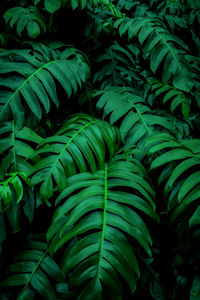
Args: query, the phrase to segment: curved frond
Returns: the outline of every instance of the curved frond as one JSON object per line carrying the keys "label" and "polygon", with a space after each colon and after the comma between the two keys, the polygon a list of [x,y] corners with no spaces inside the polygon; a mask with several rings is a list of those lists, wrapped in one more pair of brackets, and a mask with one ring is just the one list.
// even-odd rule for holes
{"label": "curved frond", "polygon": [[104,168],[93,174],[89,173],[82,173],[73,176],[68,179],[68,187],[61,193],[55,203],[59,206],[55,212],[53,222],[48,231],[48,239],[52,241],[50,245],[50,251],[53,253],[77,235],[78,237],[75,242],[68,246],[63,259],[62,269],[65,273],[72,272],[69,282],[72,287],[83,286],[79,299],[84,299],[88,295],[88,299],[101,298],[102,294],[102,284],[104,284],[108,290],[111,290],[111,294],[118,295],[117,299],[121,299],[121,290],[120,277],[125,280],[133,293],[136,287],[136,279],[140,274],[139,268],[134,249],[126,236],[132,237],[135,243],[145,250],[151,256],[151,248],[152,240],[148,229],[143,220],[142,216],[148,216],[158,222],[158,218],[155,212],[154,193],[149,183],[143,166],[136,160],[125,154],[114,156]]}
{"label": "curved frond", "polygon": [[1,89],[0,94],[0,122],[8,119],[11,112],[15,121],[17,122],[18,127],[22,127],[24,120],[25,109],[24,104],[25,102],[28,109],[39,119],[41,119],[43,111],[42,105],[46,113],[48,113],[50,109],[50,102],[53,102],[58,108],[59,102],[57,97],[56,86],[58,82],[61,85],[65,91],[68,97],[77,92],[78,89],[86,79],[88,73],[88,69],[85,62],[81,61],[79,56],[72,59],[68,59],[69,53],[57,51],[43,45],[40,45],[40,51],[23,50],[9,51],[10,50],[2,52],[0,56],[0,70],[1,78],[0,85]]}
{"label": "curved frond", "polygon": [[18,299],[32,299],[34,295],[40,294],[44,299],[51,300],[56,300],[55,288],[53,287],[51,281],[48,279],[51,278],[58,282],[63,282],[64,278],[59,267],[55,261],[48,255],[48,251],[47,244],[43,242],[33,240],[28,243],[25,250],[17,254],[13,262],[9,267],[9,272],[13,274],[1,283],[1,287],[8,287],[21,286],[21,291],[19,295],[18,294]]}
{"label": "curved frond", "polygon": [[45,198],[49,198],[52,196],[55,184],[59,190],[63,190],[67,184],[66,178],[80,172],[85,172],[89,170],[95,172],[98,168],[103,166],[106,158],[112,155],[118,149],[119,143],[119,132],[116,128],[112,127],[107,123],[84,114],[71,117],[54,136],[44,139],[41,144],[37,154],[41,155],[41,160],[36,165],[31,168],[29,175],[33,175],[31,180],[34,185],[41,183],[40,193]]}
{"label": "curved frond", "polygon": [[150,110],[141,96],[137,95],[133,88],[113,88],[115,87],[102,91],[98,91],[93,95],[99,97],[99,100],[97,102],[97,108],[103,111],[103,118],[109,117],[111,124],[120,123],[120,130],[122,138],[126,145],[132,145],[139,144],[142,148],[146,136],[150,134],[158,127],[167,131],[170,127],[170,123],[166,120]]}
{"label": "curved frond", "polygon": [[46,22],[45,18],[36,7],[32,6],[26,7],[16,6],[18,7],[13,7],[7,10],[5,14],[4,15],[5,22],[11,26],[13,28],[16,24],[16,30],[18,35],[22,37],[22,33],[26,30],[28,36],[33,39],[39,36],[41,32],[41,28],[44,33],[46,30]]}
{"label": "curved frond", "polygon": [[128,32],[128,38],[131,39],[137,37],[142,47],[145,59],[150,58],[150,67],[153,72],[156,73],[159,67],[162,66],[162,81],[166,84],[172,81],[174,87],[184,91],[189,92],[192,88],[194,84],[191,71],[187,62],[185,56],[188,50],[187,45],[180,40],[176,35],[171,34],[168,30],[163,27],[163,24],[159,18],[142,17],[144,18],[126,18],[116,21],[115,26],[117,29],[119,26],[119,30],[120,36]]}

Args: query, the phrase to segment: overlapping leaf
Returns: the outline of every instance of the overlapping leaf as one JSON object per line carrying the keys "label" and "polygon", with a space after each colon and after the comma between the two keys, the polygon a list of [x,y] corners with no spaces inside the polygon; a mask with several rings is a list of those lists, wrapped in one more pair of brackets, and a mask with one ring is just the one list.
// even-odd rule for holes
{"label": "overlapping leaf", "polygon": [[103,166],[105,159],[112,155],[118,149],[119,141],[119,133],[117,128],[112,127],[107,123],[101,120],[96,119],[87,115],[82,114],[73,117],[64,124],[61,130],[58,131],[54,136],[44,139],[39,150],[36,152],[41,156],[41,160],[31,169],[29,174],[32,174],[32,181],[33,185],[41,183],[40,193],[45,198],[49,198],[53,195],[54,185],[58,187],[59,190],[63,190],[67,184],[66,178],[79,172],[85,172],[89,170],[95,172],[98,168]]}
{"label": "overlapping leaf", "polygon": [[0,213],[2,210],[6,210],[10,205],[12,203],[13,193],[13,191],[16,199],[17,204],[18,203],[22,200],[23,194],[23,185],[21,179],[22,178],[25,182],[26,180],[26,178],[23,173],[17,172],[15,173],[11,173],[9,178],[5,180],[0,182]]}
{"label": "overlapping leaf", "polygon": [[108,115],[111,124],[120,123],[120,131],[123,139],[127,145],[132,145],[139,144],[142,148],[146,136],[150,134],[158,127],[166,130],[170,128],[170,124],[168,121],[152,112],[143,99],[135,93],[134,89],[130,88],[112,88],[102,91],[97,91],[94,96],[100,96],[97,104],[97,108],[103,111],[103,118],[106,118]]}
{"label": "overlapping leaf", "polygon": [[7,51],[2,52],[0,56],[0,70],[1,78],[0,85],[1,89],[0,94],[0,122],[10,117],[10,111],[19,128],[23,126],[24,120],[25,108],[32,112],[38,119],[41,119],[43,112],[43,107],[46,113],[48,113],[50,109],[50,103],[53,102],[58,108],[59,102],[57,97],[56,86],[58,82],[61,85],[65,91],[68,97],[77,92],[78,89],[86,79],[88,73],[88,69],[85,62],[78,57],[70,58],[69,52],[54,50],[41,44],[38,51],[23,50]]}
{"label": "overlapping leaf", "polygon": [[170,135],[166,133],[161,134],[155,134],[147,140],[146,145],[149,149],[149,155],[158,154],[153,160],[151,166],[151,170],[159,168],[164,168],[160,175],[158,182],[160,183],[166,180],[164,191],[165,198],[166,196],[168,200],[168,207],[169,211],[172,211],[171,220],[175,219],[192,205],[194,214],[190,222],[191,226],[197,223],[197,217],[199,214],[199,206],[198,201],[200,194],[200,139],[184,140],[180,142]]}
{"label": "overlapping leaf", "polygon": [[17,129],[14,121],[9,121],[4,123],[3,123],[0,129],[0,138],[1,136],[0,145],[0,155],[1,159],[0,174],[0,180],[3,180],[7,173],[13,172],[17,172],[19,171],[25,174],[28,172],[31,166],[27,159],[31,158],[34,161],[37,157],[35,154],[35,149],[38,144],[42,141],[42,138],[38,135],[31,129],[25,126],[21,129]]}
{"label": "overlapping leaf", "polygon": [[27,8],[19,6],[15,7],[13,7],[7,10],[5,14],[4,15],[5,22],[11,26],[12,27],[16,26],[16,30],[18,35],[21,36],[24,31],[26,30],[28,36],[33,39],[40,35],[41,31],[45,32],[46,30],[46,22],[45,18],[36,7],[32,6],[27,7]]}
{"label": "overlapping leaf", "polygon": [[[10,232],[10,228],[13,234],[17,233],[21,228],[22,221],[22,217],[25,215],[29,221],[29,222],[33,222],[34,213],[36,205],[36,197],[33,190],[31,190],[30,183],[25,174],[21,172],[9,173],[8,178],[0,182],[0,233],[1,231],[0,240],[0,246],[5,239],[6,239],[6,235]],[[9,226],[6,225],[9,224]]]}
{"label": "overlapping leaf", "polygon": [[163,104],[170,103],[170,111],[173,113],[180,105],[182,114],[186,119],[189,115],[190,109],[190,98],[186,96],[185,95],[183,92],[171,86],[164,84],[161,82],[157,80],[156,80],[152,82],[152,89],[155,93],[155,94],[158,98],[159,96],[162,98]]}
{"label": "overlapping leaf", "polygon": [[136,77],[135,72],[135,56],[139,54],[139,49],[136,47],[130,45],[126,48],[119,45],[115,43],[105,51],[105,53],[99,56],[96,61],[100,67],[98,71],[94,75],[93,79],[95,83],[100,83],[100,88],[104,89],[105,87],[114,86],[126,86],[134,84],[135,78]]}
{"label": "overlapping leaf", "polygon": [[[86,8],[88,3],[93,7],[93,6],[102,5],[100,4],[106,5],[113,4],[108,0],[73,0],[67,1],[69,0],[44,0],[44,6],[47,11],[52,14],[53,13],[54,13],[62,7],[60,6],[66,5],[70,5],[73,11],[74,10],[78,8],[79,8],[82,10]],[[37,5],[41,0],[35,0],[37,1]]]}
{"label": "overlapping leaf", "polygon": [[184,7],[181,2],[177,1],[166,0],[165,2],[161,2],[156,8],[157,11],[159,15],[163,16],[167,14],[176,15],[180,15],[184,13]]}
{"label": "overlapping leaf", "polygon": [[54,216],[53,222],[48,232],[48,239],[52,240],[50,247],[50,251],[54,253],[68,241],[77,236],[76,241],[69,245],[63,259],[62,269],[65,273],[72,272],[70,276],[69,283],[73,288],[83,286],[79,299],[92,299],[102,297],[102,284],[105,284],[110,293],[119,299],[122,299],[122,293],[120,279],[121,276],[128,284],[133,294],[136,287],[136,279],[140,273],[137,260],[130,242],[125,235],[128,235],[134,238],[135,242],[139,245],[150,255],[152,241],[149,231],[142,218],[145,214],[153,219],[158,220],[155,210],[154,193],[149,183],[143,166],[136,160],[125,154],[114,156],[109,163],[105,165],[104,169],[100,170],[93,174],[89,173],[83,173],[74,175],[67,180],[67,187],[56,200],[56,205],[59,205]]}
{"label": "overlapping leaf", "polygon": [[51,282],[49,278],[53,279],[58,282],[63,282],[64,278],[59,267],[53,259],[48,255],[48,251],[47,244],[43,242],[33,240],[29,242],[25,250],[17,254],[13,262],[9,267],[9,271],[13,274],[1,283],[1,287],[8,287],[21,286],[21,291],[17,299],[23,300],[28,299],[33,299],[37,295],[41,295],[44,299],[51,300],[55,300],[56,298],[55,288],[53,287]]}
{"label": "overlapping leaf", "polygon": [[176,116],[164,110],[158,109],[153,111],[159,115],[163,118],[167,120],[170,125],[169,129],[169,133],[174,134],[175,138],[176,138],[179,140],[186,138],[190,138],[190,135],[193,128],[193,118],[183,119],[182,116]]}
{"label": "overlapping leaf", "polygon": [[163,24],[159,18],[142,17],[144,18],[126,18],[116,21],[115,27],[119,29],[120,36],[128,32],[128,38],[132,39],[137,36],[142,47],[145,59],[150,58],[150,69],[155,73],[162,65],[162,81],[166,84],[172,81],[173,85],[177,88],[181,90],[189,92],[192,88],[194,84],[191,71],[186,59],[185,60],[185,56],[188,50],[187,45],[180,40],[176,35],[171,34],[168,30],[163,27]]}

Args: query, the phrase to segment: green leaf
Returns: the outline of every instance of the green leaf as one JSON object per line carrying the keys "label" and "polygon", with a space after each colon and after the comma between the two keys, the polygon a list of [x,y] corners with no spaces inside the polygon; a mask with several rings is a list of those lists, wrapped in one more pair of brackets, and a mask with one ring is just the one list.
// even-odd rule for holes
{"label": "green leaf", "polygon": [[57,298],[56,297],[54,290],[48,278],[49,277],[55,280],[64,281],[62,274],[60,269],[53,259],[48,255],[48,249],[46,244],[42,242],[32,240],[27,245],[27,249],[17,254],[13,262],[9,267],[9,271],[16,274],[10,276],[1,283],[1,287],[10,286],[21,286],[22,289],[17,299],[26,299],[27,295],[29,296],[32,294],[31,291],[35,291],[39,294],[45,299],[49,299],[53,300]]}
{"label": "green leaf", "polygon": [[7,10],[4,15],[4,18],[7,24],[9,24],[13,28],[15,24],[17,33],[20,37],[26,28],[27,33],[30,38],[35,39],[39,34],[40,36],[41,30],[46,33],[46,20],[45,18],[36,7],[32,6],[27,7],[23,7],[17,6],[18,7],[13,7]]}
{"label": "green leaf", "polygon": [[97,103],[97,108],[103,110],[103,118],[109,117],[111,125],[120,121],[120,131],[122,136],[122,140],[128,145],[134,145],[136,144],[142,148],[144,145],[144,141],[148,135],[150,135],[157,127],[164,128],[170,128],[170,124],[163,118],[159,116],[152,112],[146,104],[143,98],[136,94],[133,88],[123,88],[113,87],[103,91],[101,90],[96,92],[95,97],[100,96]]}
{"label": "green leaf", "polygon": [[145,59],[150,58],[150,66],[151,70],[155,73],[157,72],[158,68],[162,67],[162,81],[166,84],[172,80],[174,87],[183,91],[190,92],[194,85],[194,79],[193,81],[192,71],[188,62],[186,58],[188,47],[184,42],[175,35],[171,34],[164,26],[164,25],[159,18],[145,16],[147,17],[135,18],[130,18],[126,17],[120,22],[116,21],[115,27],[119,27],[120,36],[128,32],[128,38],[132,39],[137,36],[142,46],[145,40],[145,46],[142,47]]}
{"label": "green leaf", "polygon": [[61,5],[61,1],[59,0],[45,0],[44,2],[45,8],[48,12],[52,14],[53,13],[57,11],[60,7]]}
{"label": "green leaf", "polygon": [[158,167],[163,166],[163,165],[174,161],[181,160],[183,159],[192,157],[192,153],[190,151],[183,149],[173,149],[161,155],[154,160],[151,165],[151,170]]}
{"label": "green leaf", "polygon": [[97,69],[98,69],[94,75],[93,80],[95,83],[99,83],[101,89],[107,88],[113,86],[127,86],[131,85],[137,79],[137,75],[134,70],[135,66],[136,55],[139,55],[139,50],[136,46],[130,45],[128,47],[124,47],[120,46],[116,41],[114,44],[107,49],[105,49],[104,53],[100,55],[97,59]]}
{"label": "green leaf", "polygon": [[0,132],[1,141],[0,142],[0,155],[2,155],[2,158],[0,172],[0,179],[3,180],[7,173],[13,173],[20,172],[21,175],[24,176],[30,168],[30,163],[28,160],[29,158],[33,161],[37,160],[37,156],[35,152],[34,146],[36,147],[43,139],[38,135],[31,129],[25,126],[21,130],[17,129],[16,125],[14,121],[9,121],[11,122],[6,122],[1,125]]}
{"label": "green leaf", "polygon": [[150,289],[151,297],[152,295],[153,299],[158,300],[164,300],[166,299],[164,295],[163,294],[162,288],[161,287],[157,281],[155,280],[151,280],[150,285]]}
{"label": "green leaf", "polygon": [[190,216],[189,223],[189,228],[193,228],[192,227],[200,224],[200,206],[197,207],[197,208],[191,217]]}
{"label": "green leaf", "polygon": [[28,36],[34,39],[35,38],[40,34],[40,29],[39,25],[35,22],[31,23],[33,24],[30,23],[28,24],[27,29]]}
{"label": "green leaf", "polygon": [[[52,197],[55,184],[60,191],[62,191],[67,185],[66,178],[79,172],[85,172],[89,170],[95,172],[98,167],[102,167],[104,163],[106,154],[111,155],[118,149],[119,140],[120,138],[118,130],[107,123],[84,114],[80,114],[71,118],[71,119],[66,122],[56,135],[45,139],[41,144],[41,148],[36,152],[43,157],[36,165],[31,168],[29,173],[32,177],[31,181],[34,186],[39,183],[41,184],[40,191],[41,196],[47,199]],[[56,180],[54,185],[53,180]]]}
{"label": "green leaf", "polygon": [[192,167],[200,164],[200,161],[196,158],[190,158],[183,161],[175,168],[171,174],[170,178],[169,176],[168,185],[172,187],[175,181],[189,169],[192,168]]}
{"label": "green leaf", "polygon": [[183,184],[182,185],[178,194],[178,200],[180,204],[181,200],[182,202],[184,198],[195,186],[200,184],[200,171],[196,171],[198,172],[195,172],[189,176],[185,179]]}
{"label": "green leaf", "polygon": [[152,85],[152,89],[155,93],[157,97],[159,96],[161,97],[164,104],[170,102],[170,109],[173,114],[175,110],[178,106],[180,106],[182,115],[185,117],[183,118],[188,118],[190,110],[190,100],[189,98],[185,96],[183,92],[177,89],[172,86],[164,84],[161,82],[157,80],[155,80]]}
{"label": "green leaf", "polygon": [[[150,234],[140,214],[142,212],[154,218],[155,217],[154,194],[144,174],[144,170],[139,162],[132,158],[126,154],[114,156],[104,168],[93,174],[89,173],[78,174],[71,177],[67,180],[67,188],[61,193],[55,203],[59,206],[55,212],[52,224],[47,235],[48,239],[51,239],[50,250],[53,253],[63,246],[74,237],[78,236],[78,240],[68,246],[64,255],[62,268],[65,274],[71,272],[70,284],[75,288],[85,283],[85,287],[81,292],[78,298],[83,299],[88,291],[94,297],[102,297],[102,281],[112,293],[116,294],[120,292],[121,288],[120,284],[116,286],[111,278],[116,278],[120,275],[128,284],[132,294],[136,288],[136,279],[140,274],[138,263],[132,247],[126,235],[132,236],[137,243],[150,255],[152,242]],[[129,187],[128,192],[123,192],[125,187]]]}
{"label": "green leaf", "polygon": [[[58,108],[59,102],[57,98],[56,81],[58,81],[64,89],[68,97],[77,92],[78,87],[80,87],[88,75],[88,67],[84,61],[80,54],[75,55],[76,59],[67,59],[66,55],[62,59],[62,52],[57,51],[41,44],[33,44],[33,46],[38,49],[33,53],[29,50],[19,50],[7,51],[0,57],[1,63],[0,74],[3,74],[5,78],[0,83],[1,88],[0,97],[0,122],[2,123],[5,119],[10,117],[10,109],[17,124],[18,128],[22,128],[24,121],[24,114],[27,106],[31,112],[40,120],[43,114],[42,104],[46,112],[48,112],[50,107],[50,101],[54,103]],[[7,79],[5,75],[9,78],[7,72],[12,72],[15,74],[12,80],[11,79]],[[24,108],[24,101],[26,105]]]}
{"label": "green leaf", "polygon": [[[2,198],[3,202],[1,205],[3,204],[3,209],[6,210],[11,204],[13,199],[18,204],[22,199],[24,191],[23,190],[22,177],[26,182],[26,177],[22,174],[18,172],[14,173],[11,173],[9,178],[1,182],[0,183],[0,195]],[[0,212],[2,209],[1,207]]]}

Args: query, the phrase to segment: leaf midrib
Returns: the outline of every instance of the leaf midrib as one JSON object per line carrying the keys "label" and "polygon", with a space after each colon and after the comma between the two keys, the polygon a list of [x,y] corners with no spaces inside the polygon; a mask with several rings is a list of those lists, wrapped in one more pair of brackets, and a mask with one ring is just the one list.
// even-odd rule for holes
{"label": "leaf midrib", "polygon": [[162,35],[162,33],[161,35],[157,29],[155,29],[155,31],[161,39],[165,45],[169,50],[169,51],[173,57],[180,69],[181,65],[176,56],[173,50],[169,44],[166,40]]}
{"label": "leaf midrib", "polygon": [[138,109],[135,104],[128,99],[126,98],[129,103],[130,103],[133,108],[135,108],[135,109],[139,116],[141,120],[149,135],[151,134],[151,132],[148,126],[141,113]]}
{"label": "leaf midrib", "polygon": [[30,282],[33,276],[37,270],[43,260],[46,256],[49,250],[49,248],[47,248],[47,249],[40,258],[38,262],[36,264],[32,272],[31,272],[29,277],[25,285],[22,290],[22,292],[24,291]]}
{"label": "leaf midrib", "polygon": [[28,81],[30,81],[32,77],[33,77],[44,68],[45,68],[49,65],[58,61],[59,60],[54,60],[52,61],[51,61],[42,66],[31,74],[28,78],[27,77],[25,81],[24,79],[24,81],[17,89],[8,100],[4,105],[4,106],[1,111],[2,114],[3,112],[9,104],[15,97],[25,85]]}
{"label": "leaf midrib", "polygon": [[48,176],[46,176],[45,181],[48,181],[49,178],[53,172],[53,170],[56,166],[57,163],[64,152],[68,147],[70,143],[74,140],[76,136],[86,128],[92,124],[93,124],[97,121],[92,121],[88,123],[80,128],[69,140],[63,148],[62,150],[54,162],[51,168]]}

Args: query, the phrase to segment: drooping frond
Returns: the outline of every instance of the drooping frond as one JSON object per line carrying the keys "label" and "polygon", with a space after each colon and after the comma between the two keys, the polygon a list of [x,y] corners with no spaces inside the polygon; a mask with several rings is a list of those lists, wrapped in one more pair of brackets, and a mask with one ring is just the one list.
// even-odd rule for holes
{"label": "drooping frond", "polygon": [[139,268],[134,249],[126,236],[128,235],[150,255],[152,240],[148,229],[143,220],[142,216],[148,216],[153,219],[158,220],[155,210],[154,193],[148,181],[145,170],[139,162],[128,155],[124,153],[113,157],[108,164],[105,164],[104,168],[93,174],[89,173],[83,173],[72,176],[67,181],[67,188],[59,195],[55,204],[59,206],[55,212],[52,224],[48,232],[48,239],[52,241],[50,245],[50,251],[53,253],[63,246],[74,237],[78,237],[73,243],[69,245],[63,258],[62,270],[66,273],[71,273],[69,283],[72,288],[83,287],[80,292],[79,299],[85,299],[86,295],[88,299],[102,298],[102,284],[118,299],[122,299],[120,277],[125,280],[133,293],[136,287],[136,279],[140,274]]}
{"label": "drooping frond", "polygon": [[64,51],[62,52],[54,50],[44,45],[40,45],[40,51],[22,50],[10,51],[8,50],[1,52],[0,59],[0,70],[1,78],[0,85],[1,89],[0,94],[0,122],[9,118],[11,113],[19,128],[23,126],[24,120],[25,108],[30,110],[38,119],[41,119],[43,112],[43,107],[47,114],[48,113],[52,102],[58,107],[59,101],[57,97],[56,86],[58,82],[61,85],[65,91],[68,97],[77,92],[78,89],[86,79],[88,73],[88,69],[85,62],[78,57],[70,58],[69,52]]}
{"label": "drooping frond", "polygon": [[98,168],[103,166],[105,159],[111,156],[118,148],[120,138],[118,129],[101,120],[82,114],[70,118],[63,126],[54,136],[45,138],[40,145],[40,149],[36,152],[41,156],[41,160],[32,167],[29,174],[33,175],[32,178],[33,185],[41,183],[40,193],[45,198],[49,198],[52,196],[55,184],[59,190],[63,190],[67,184],[66,178],[80,172],[85,172],[89,170],[95,172]]}

